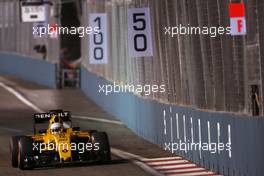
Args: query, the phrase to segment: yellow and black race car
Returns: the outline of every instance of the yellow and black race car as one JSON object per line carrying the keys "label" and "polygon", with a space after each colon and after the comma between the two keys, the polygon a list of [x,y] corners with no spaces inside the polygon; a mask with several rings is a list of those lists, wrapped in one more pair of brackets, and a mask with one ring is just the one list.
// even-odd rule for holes
{"label": "yellow and black race car", "polygon": [[[13,167],[18,167],[23,170],[46,166],[53,166],[65,164],[97,162],[109,162],[111,158],[110,148],[108,138],[106,132],[99,132],[95,130],[89,130],[81,131],[79,127],[72,127],[71,117],[69,111],[53,110],[48,113],[40,113],[34,114],[33,120],[34,122],[34,135],[20,136],[13,136],[10,141],[11,163]],[[38,124],[44,126],[46,123],[46,127],[38,130],[36,128]]]}

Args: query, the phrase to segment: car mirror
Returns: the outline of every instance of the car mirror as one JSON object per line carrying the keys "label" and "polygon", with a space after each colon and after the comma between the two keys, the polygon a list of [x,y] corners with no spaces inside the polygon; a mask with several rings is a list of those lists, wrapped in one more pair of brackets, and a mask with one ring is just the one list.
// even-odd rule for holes
{"label": "car mirror", "polygon": [[40,128],[39,133],[46,133],[46,130],[45,129],[41,129]]}
{"label": "car mirror", "polygon": [[73,131],[80,131],[80,127],[73,127],[73,129],[72,127]]}

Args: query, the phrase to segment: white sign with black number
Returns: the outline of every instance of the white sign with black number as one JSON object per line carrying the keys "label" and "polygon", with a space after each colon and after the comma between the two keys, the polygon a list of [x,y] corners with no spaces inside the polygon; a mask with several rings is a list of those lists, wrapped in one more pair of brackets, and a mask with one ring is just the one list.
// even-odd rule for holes
{"label": "white sign with black number", "polygon": [[90,14],[89,22],[89,26],[92,27],[94,32],[89,37],[89,58],[90,64],[107,64],[108,62],[108,45],[107,26],[107,14],[105,13],[93,13],[95,14]]}
{"label": "white sign with black number", "polygon": [[151,27],[150,18],[150,12],[149,8],[133,8],[128,10],[128,39],[129,53],[130,57],[140,57],[153,56],[152,37]]}
{"label": "white sign with black number", "polygon": [[46,21],[46,11],[47,13],[45,5],[24,5],[21,7],[22,21],[23,22],[42,22]]}

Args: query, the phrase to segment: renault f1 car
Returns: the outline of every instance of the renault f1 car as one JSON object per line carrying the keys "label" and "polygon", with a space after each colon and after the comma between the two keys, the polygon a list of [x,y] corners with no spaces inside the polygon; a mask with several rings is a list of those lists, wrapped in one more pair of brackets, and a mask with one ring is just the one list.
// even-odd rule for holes
{"label": "renault f1 car", "polygon": [[[110,148],[108,138],[106,132],[99,132],[95,130],[89,130],[81,131],[79,127],[72,127],[70,111],[54,110],[47,113],[40,113],[34,114],[33,120],[34,122],[34,134],[25,136],[13,136],[10,140],[11,163],[13,167],[17,167],[23,170],[36,168],[37,167],[52,166],[75,163],[105,162],[109,162],[111,159]],[[46,124],[47,128],[37,130],[37,124]]]}

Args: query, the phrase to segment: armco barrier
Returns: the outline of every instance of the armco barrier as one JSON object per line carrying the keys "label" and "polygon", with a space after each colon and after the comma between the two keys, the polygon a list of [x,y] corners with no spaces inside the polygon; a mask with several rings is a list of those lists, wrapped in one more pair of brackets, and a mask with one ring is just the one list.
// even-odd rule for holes
{"label": "armco barrier", "polygon": [[7,74],[14,75],[23,79],[30,81],[35,82],[41,85],[44,85],[49,87],[54,88],[56,87],[55,64],[53,64],[43,60],[34,59],[23,56],[16,55],[14,54],[10,54],[0,53],[0,74]]}
{"label": "armco barrier", "polygon": [[201,154],[199,150],[181,151],[175,151],[174,153],[185,157],[207,168],[225,175],[236,176],[264,176],[264,167],[262,166],[264,162],[264,142],[263,138],[264,130],[264,122],[263,118],[240,116],[224,113],[208,112],[185,107],[172,106],[141,98],[129,93],[113,93],[107,96],[99,92],[99,85],[113,84],[89,72],[85,68],[81,68],[81,86],[86,95],[94,101],[105,110],[117,117],[136,133],[146,139],[165,148],[170,141],[175,144],[180,142],[207,143],[227,143],[231,140],[231,152],[227,151],[218,151],[214,154],[202,149]]}

